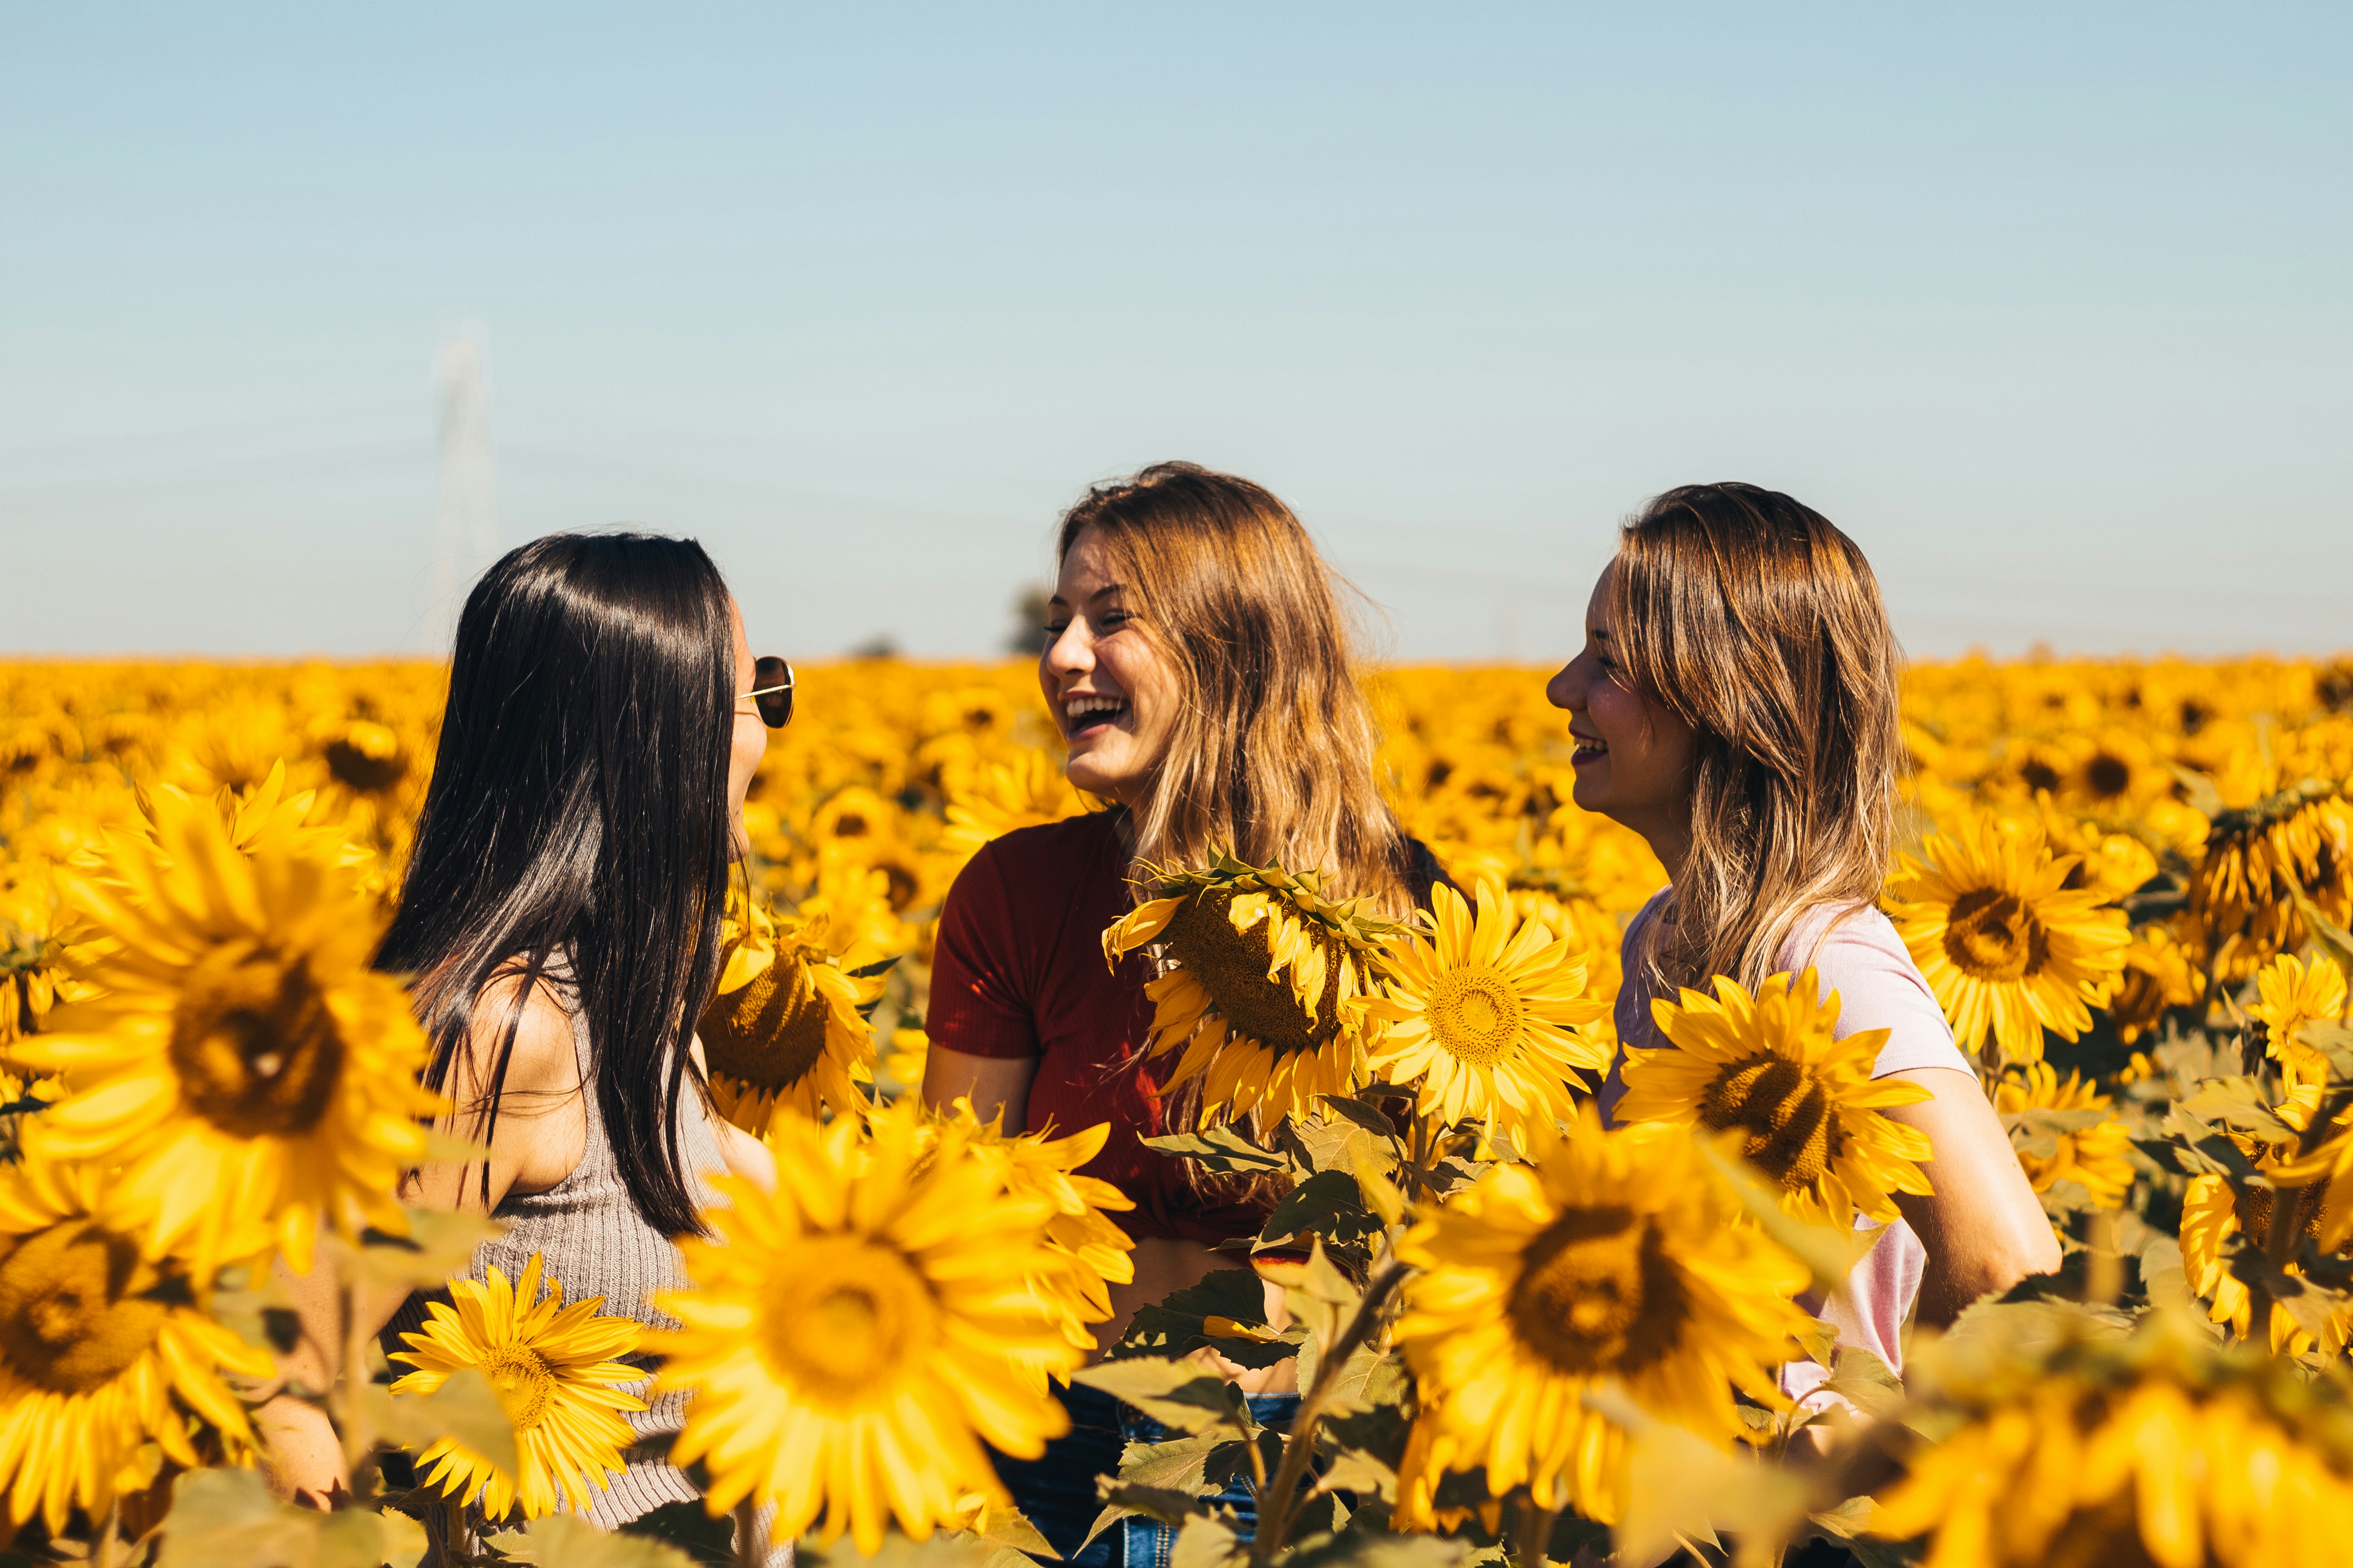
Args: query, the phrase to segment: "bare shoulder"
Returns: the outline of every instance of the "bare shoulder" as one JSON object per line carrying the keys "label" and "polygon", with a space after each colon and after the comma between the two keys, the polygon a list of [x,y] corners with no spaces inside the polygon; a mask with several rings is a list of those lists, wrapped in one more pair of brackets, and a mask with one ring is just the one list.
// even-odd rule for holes
{"label": "bare shoulder", "polygon": [[579,1091],[581,1079],[571,1016],[554,984],[543,979],[525,992],[521,974],[496,975],[481,991],[475,1005],[468,1037],[450,1075],[453,1096],[461,1105],[482,1098],[499,1074],[500,1058],[505,1054],[505,1068],[500,1091],[501,1100],[519,1094],[569,1096]]}

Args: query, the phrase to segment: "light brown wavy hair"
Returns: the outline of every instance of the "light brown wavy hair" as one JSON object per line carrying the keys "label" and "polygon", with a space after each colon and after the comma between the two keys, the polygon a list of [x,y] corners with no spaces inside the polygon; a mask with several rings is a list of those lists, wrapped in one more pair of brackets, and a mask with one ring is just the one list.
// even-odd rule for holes
{"label": "light brown wavy hair", "polygon": [[1130,849],[1135,866],[1205,867],[1219,850],[1254,865],[1324,872],[1331,897],[1361,897],[1383,913],[1403,917],[1415,907],[1414,855],[1377,784],[1378,726],[1359,684],[1349,625],[1320,552],[1293,511],[1261,485],[1187,462],[1163,462],[1093,489],[1062,518],[1056,557],[1061,561],[1082,531],[1093,528],[1129,597],[1130,614],[1179,677],[1180,706],[1149,798],[1130,815]]}
{"label": "light brown wavy hair", "polygon": [[1690,851],[1647,955],[1658,981],[1698,987],[1712,974],[1731,975],[1753,990],[1780,964],[1792,930],[1809,910],[1826,903],[1857,909],[1876,898],[1895,848],[1901,656],[1871,569],[1860,547],[1825,518],[1788,495],[1737,482],[1680,487],[1661,495],[1622,530],[1606,609],[1623,668],[1645,697],[1681,716],[1695,731]]}

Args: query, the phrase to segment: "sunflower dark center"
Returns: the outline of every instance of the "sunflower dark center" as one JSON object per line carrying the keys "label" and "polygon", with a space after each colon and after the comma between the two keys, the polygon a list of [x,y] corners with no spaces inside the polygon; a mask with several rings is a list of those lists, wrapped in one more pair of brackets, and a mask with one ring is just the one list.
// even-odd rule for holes
{"label": "sunflower dark center", "polygon": [[354,791],[365,793],[386,790],[405,776],[408,767],[395,734],[388,727],[374,723],[353,724],[345,734],[327,743],[323,755],[332,776]]}
{"label": "sunflower dark center", "polygon": [[1738,1128],[1745,1131],[1744,1156],[1767,1176],[1788,1188],[1808,1185],[1824,1174],[1844,1148],[1827,1088],[1800,1064],[1766,1054],[1729,1066],[1709,1087],[1701,1105],[1700,1121],[1713,1131]]}
{"label": "sunflower dark center", "polygon": [[805,962],[780,951],[767,967],[737,991],[715,996],[698,1025],[710,1071],[771,1093],[797,1084],[814,1067],[825,1051],[829,1009],[826,997],[818,992]]}
{"label": "sunflower dark center", "polygon": [[860,1405],[888,1398],[902,1370],[923,1357],[936,1336],[938,1310],[929,1285],[898,1251],[855,1238],[839,1237],[815,1244],[796,1260],[788,1277],[776,1281],[761,1342],[765,1356],[789,1387],[835,1405]]}
{"label": "sunflower dark center", "polygon": [[1975,889],[1955,900],[1948,915],[1944,944],[1947,956],[1964,973],[1991,984],[2015,983],[2040,973],[2048,957],[2048,936],[2042,924],[2015,895],[2000,889]]}
{"label": "sunflower dark center", "polygon": [[[1321,1003],[1312,1017],[1294,995],[1286,974],[1270,980],[1271,917],[1258,921],[1246,931],[1235,931],[1229,913],[1235,893],[1230,888],[1211,888],[1194,895],[1170,921],[1164,936],[1169,950],[1204,988],[1231,1029],[1280,1055],[1319,1048],[1338,1035],[1337,984],[1328,981]],[[1321,947],[1332,975],[1345,959],[1341,944],[1311,923],[1308,937]]]}
{"label": "sunflower dark center", "polygon": [[2103,752],[2094,756],[2086,765],[2085,782],[2089,794],[2099,799],[2112,799],[2124,794],[2131,783],[2130,766],[2120,758]]}
{"label": "sunflower dark center", "polygon": [[1507,1309],[1520,1342],[1563,1373],[1571,1375],[1631,1374],[1664,1357],[1676,1347],[1687,1313],[1687,1296],[1654,1221],[1621,1205],[1567,1210],[1524,1251],[1522,1271]]}
{"label": "sunflower dark center", "polygon": [[[2263,1247],[2269,1246],[2269,1233],[2275,1207],[2276,1193],[2270,1189],[2249,1186],[2238,1190],[2233,1203],[2241,1231],[2254,1246]],[[2326,1205],[2310,1207],[2305,1227],[2306,1236],[2317,1239],[2327,1215]]]}
{"label": "sunflower dark center", "polygon": [[153,1347],[174,1303],[187,1300],[185,1282],[141,1260],[134,1241],[86,1220],[64,1222],[24,1238],[0,1260],[0,1352],[16,1376],[63,1395],[88,1394],[127,1371]]}
{"label": "sunflower dark center", "polygon": [[175,1008],[168,1053],[188,1101],[206,1121],[235,1137],[300,1136],[313,1130],[328,1110],[343,1065],[345,1047],[332,1013],[301,957],[289,962],[265,948],[238,944],[218,948],[197,963]]}

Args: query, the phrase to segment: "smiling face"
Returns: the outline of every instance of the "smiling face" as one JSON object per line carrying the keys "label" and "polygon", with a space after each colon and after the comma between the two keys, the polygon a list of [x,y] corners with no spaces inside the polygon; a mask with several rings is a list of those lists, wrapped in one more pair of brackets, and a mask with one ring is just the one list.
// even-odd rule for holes
{"label": "smiling face", "polygon": [[1571,760],[1576,774],[1572,798],[1581,809],[1600,813],[1643,836],[1672,873],[1690,838],[1693,771],[1697,742],[1692,725],[1664,705],[1644,699],[1624,670],[1608,618],[1612,568],[1605,569],[1593,592],[1587,610],[1585,647],[1546,687],[1549,701],[1570,713],[1569,731],[1578,743]]}
{"label": "smiling face", "polygon": [[1039,662],[1041,689],[1070,747],[1066,774],[1078,788],[1134,808],[1146,797],[1165,753],[1180,689],[1176,671],[1133,618],[1132,591],[1117,579],[1116,568],[1095,529],[1082,529],[1063,558],[1056,591],[1048,605],[1048,644]]}

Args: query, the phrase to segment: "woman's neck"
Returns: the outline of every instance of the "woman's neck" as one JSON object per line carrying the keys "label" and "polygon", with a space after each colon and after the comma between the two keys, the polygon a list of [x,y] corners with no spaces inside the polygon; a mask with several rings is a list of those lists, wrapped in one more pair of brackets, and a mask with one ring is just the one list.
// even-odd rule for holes
{"label": "woman's neck", "polygon": [[1691,848],[1692,832],[1687,814],[1678,821],[1636,828],[1663,867],[1670,884],[1681,883]]}

